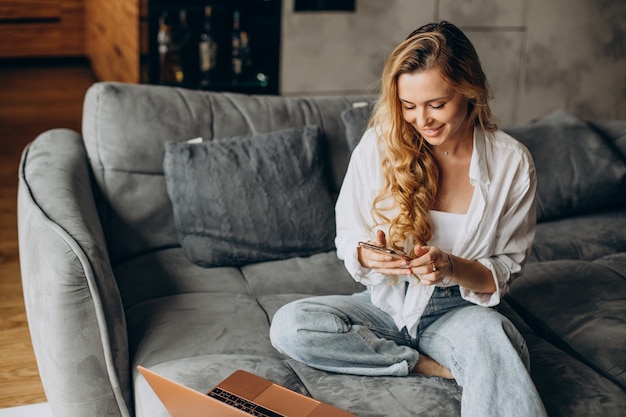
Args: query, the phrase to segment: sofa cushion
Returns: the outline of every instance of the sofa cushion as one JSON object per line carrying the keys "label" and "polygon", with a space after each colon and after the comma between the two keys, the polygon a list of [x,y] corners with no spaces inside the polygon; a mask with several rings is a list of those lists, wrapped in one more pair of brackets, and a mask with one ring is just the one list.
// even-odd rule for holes
{"label": "sofa cushion", "polygon": [[361,101],[353,103],[352,107],[348,108],[341,113],[341,118],[344,124],[346,136],[346,140],[350,151],[352,151],[358,144],[367,127],[372,111],[372,104],[367,101]]}
{"label": "sofa cushion", "polygon": [[550,343],[535,333],[517,313],[506,299],[496,307],[499,312],[510,319],[525,339],[531,360],[531,376],[540,394],[549,416],[586,416],[621,417],[626,406],[626,396],[620,387],[572,355]]}
{"label": "sofa cushion", "polygon": [[624,160],[626,160],[626,120],[607,120],[605,121],[593,121],[589,122],[589,126],[593,128],[619,152]]}
{"label": "sofa cushion", "polygon": [[245,278],[250,294],[257,296],[272,294],[300,293],[312,295],[333,294],[351,294],[365,290],[364,286],[354,280],[346,270],[342,261],[337,258],[335,251],[312,255],[308,257],[296,257],[288,259],[246,265],[241,268],[241,272]]}
{"label": "sofa cushion", "polygon": [[626,210],[620,208],[604,209],[581,215],[539,223],[536,228],[536,235],[528,262],[559,260],[569,259],[592,260],[616,253],[626,252]]}
{"label": "sofa cushion", "polygon": [[624,202],[626,191],[626,164],[608,143],[586,123],[573,115],[563,111],[557,111],[537,121],[526,125],[508,128],[504,130],[527,146],[533,156],[537,172],[537,217],[539,222],[608,207]]}
{"label": "sofa cushion", "polygon": [[318,370],[312,368],[293,360],[287,362],[313,397],[349,411],[360,417],[426,417],[457,416],[461,415],[461,389],[454,381],[441,378],[419,376],[397,377],[375,377],[332,373]]}
{"label": "sofa cushion", "polygon": [[327,168],[326,175],[334,193],[338,191],[344,177],[349,155],[344,126],[339,116],[352,102],[367,100],[364,96],[291,97],[191,90],[166,86],[109,82],[99,82],[90,87],[85,97],[82,132],[91,168],[103,230],[108,242],[115,242],[106,247],[113,264],[156,249],[179,245],[179,239],[163,173],[164,145],[168,141],[202,137],[206,140],[256,134],[309,125],[317,125],[323,128],[323,150]]}
{"label": "sofa cushion", "polygon": [[587,364],[626,389],[626,328],[624,321],[626,314],[626,252],[592,262],[582,261],[558,261],[535,263],[526,266],[522,277],[517,279],[512,283],[508,297],[511,302],[534,330],[556,345],[583,359]]}
{"label": "sofa cushion", "polygon": [[182,247],[172,247],[150,252],[122,262],[114,267],[114,274],[117,282],[124,307],[127,310],[138,304],[155,299],[172,295],[187,293],[227,293],[244,294],[248,292],[249,286],[239,268],[229,267],[204,268],[192,263],[185,255]]}
{"label": "sofa cushion", "polygon": [[182,246],[191,261],[202,266],[238,266],[251,263],[309,255],[334,249],[334,219],[333,202],[325,179],[319,127],[308,126],[268,133],[208,141],[201,143],[167,142],[164,165],[168,192],[173,205],[175,222]]}
{"label": "sofa cushion", "polygon": [[156,364],[184,358],[222,354],[246,354],[278,358],[282,357],[272,346],[269,339],[269,325],[266,313],[255,298],[243,294],[221,293],[197,293],[179,294],[156,299],[136,305],[126,312],[126,319],[128,330],[130,359],[134,364],[149,367]]}

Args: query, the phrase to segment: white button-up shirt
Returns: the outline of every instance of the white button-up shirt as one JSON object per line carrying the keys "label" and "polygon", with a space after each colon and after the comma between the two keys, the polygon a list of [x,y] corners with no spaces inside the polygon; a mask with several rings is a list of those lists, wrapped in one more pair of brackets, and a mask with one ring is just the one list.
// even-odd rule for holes
{"label": "white button-up shirt", "polygon": [[[461,286],[460,290],[463,298],[481,306],[496,306],[507,291],[512,278],[519,274],[523,264],[530,252],[535,233],[536,217],[535,205],[536,173],[531,154],[523,145],[502,131],[487,132],[475,127],[473,148],[469,172],[469,178],[474,190],[464,226],[459,233],[451,253],[460,257],[478,261],[491,271],[496,285],[495,293],[477,293]],[[369,129],[353,152],[336,206],[337,235],[335,240],[338,257],[344,261],[346,268],[355,280],[369,287],[373,304],[391,316],[399,329],[406,327],[410,334],[415,338],[419,321],[434,290],[434,286],[419,285],[413,276],[390,277],[361,266],[358,260],[356,247],[359,241],[367,241],[374,237],[376,230],[382,230],[388,235],[390,225],[376,225],[371,212],[374,199],[385,185],[381,167],[384,145],[373,129]],[[405,280],[409,282],[407,290]]]}

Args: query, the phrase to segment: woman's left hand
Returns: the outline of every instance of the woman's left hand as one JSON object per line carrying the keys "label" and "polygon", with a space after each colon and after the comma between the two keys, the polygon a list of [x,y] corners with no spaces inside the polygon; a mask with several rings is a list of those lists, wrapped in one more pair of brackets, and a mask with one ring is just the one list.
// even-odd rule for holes
{"label": "woman's left hand", "polygon": [[417,257],[410,262],[408,266],[413,274],[419,278],[422,285],[434,285],[440,283],[445,280],[446,284],[450,283],[452,279],[453,267],[450,258],[447,253],[434,246],[416,246],[414,250]]}

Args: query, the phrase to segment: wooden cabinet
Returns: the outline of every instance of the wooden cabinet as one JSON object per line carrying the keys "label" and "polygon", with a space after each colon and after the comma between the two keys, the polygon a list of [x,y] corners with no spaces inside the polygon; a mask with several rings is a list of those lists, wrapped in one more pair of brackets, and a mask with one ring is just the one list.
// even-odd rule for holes
{"label": "wooden cabinet", "polygon": [[43,57],[74,56],[81,56],[85,54],[84,35],[83,0],[0,0],[0,58]]}
{"label": "wooden cabinet", "polygon": [[141,70],[141,54],[147,47],[143,45],[146,41],[145,17],[147,13],[147,0],[84,0],[85,8],[85,47],[87,56],[97,77],[101,80],[137,83],[142,81]]}
{"label": "wooden cabinet", "polygon": [[145,80],[147,76],[141,76],[141,60],[147,53],[147,18],[148,0],[0,0],[0,58],[78,57],[87,56],[95,73],[100,80],[120,81],[135,83]]}
{"label": "wooden cabinet", "polygon": [[[184,83],[176,84],[184,87],[257,93],[277,94],[279,87],[279,71],[281,8],[281,0],[0,0],[0,58],[51,57],[87,57],[96,76],[101,81],[139,82],[161,83],[158,75],[160,63],[157,41],[158,22],[163,13],[176,14],[185,9],[193,26],[190,30],[191,42],[198,42],[199,27],[206,6],[211,5],[214,9],[216,37],[219,42],[218,70],[210,85],[202,84],[196,74],[198,65],[191,65]],[[242,29],[250,39],[251,50],[254,58],[254,77],[236,82],[228,76],[231,60],[231,40],[234,10],[240,11]],[[198,54],[198,46],[190,48]]]}

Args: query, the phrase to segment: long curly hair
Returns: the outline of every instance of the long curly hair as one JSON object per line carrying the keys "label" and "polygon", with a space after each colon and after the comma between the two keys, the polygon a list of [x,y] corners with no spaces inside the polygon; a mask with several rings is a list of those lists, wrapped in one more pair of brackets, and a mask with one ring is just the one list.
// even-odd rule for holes
{"label": "long curly hair", "polygon": [[[412,125],[404,120],[397,85],[399,75],[437,68],[453,89],[464,96],[468,102],[468,124],[478,126],[486,131],[493,131],[497,129],[488,104],[491,94],[477,54],[471,42],[461,30],[447,21],[425,25],[412,32],[391,54],[387,60],[382,75],[380,97],[375,106],[369,126],[375,127],[385,146],[382,167],[386,185],[373,202],[372,213],[378,224],[390,224],[388,244],[397,249],[413,249],[404,247],[406,239],[414,245],[424,245],[432,238],[432,232],[429,211],[435,201],[438,191],[439,169],[432,152],[432,148]],[[398,214],[390,219],[386,213],[391,209],[399,209]],[[385,205],[390,196],[394,206]]]}

